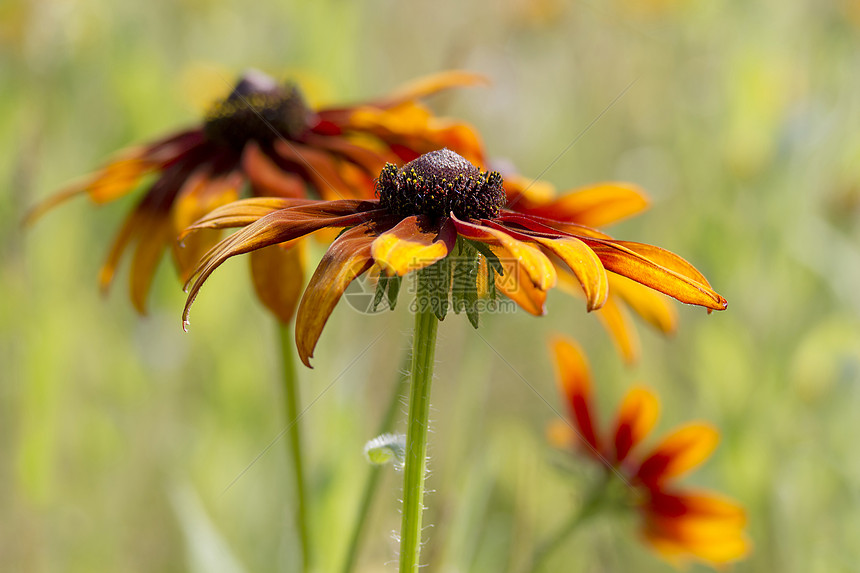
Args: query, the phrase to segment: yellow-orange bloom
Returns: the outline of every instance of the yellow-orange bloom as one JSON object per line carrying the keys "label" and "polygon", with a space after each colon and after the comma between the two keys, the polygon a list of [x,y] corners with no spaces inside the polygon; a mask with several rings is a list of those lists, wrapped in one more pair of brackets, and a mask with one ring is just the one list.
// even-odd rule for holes
{"label": "yellow-orange bloom", "polygon": [[[130,278],[130,297],[138,312],[145,312],[147,295],[157,266],[166,249],[171,248],[181,279],[187,280],[199,259],[220,239],[215,232],[202,232],[186,239],[182,249],[174,240],[180,232],[211,210],[245,196],[293,198],[351,199],[372,198],[374,179],[386,162],[405,163],[432,149],[448,146],[477,161],[483,161],[482,145],[476,132],[465,122],[436,117],[418,101],[442,90],[484,82],[479,75],[455,71],[437,74],[416,81],[383,98],[366,103],[314,110],[308,107],[298,86],[280,83],[258,71],[245,72],[229,95],[212,106],[201,124],[146,144],[125,150],[101,170],[44,201],[31,212],[31,220],[69,198],[85,193],[97,204],[113,201],[135,190],[146,175],[155,175],[154,182],[142,191],[142,197],[117,233],[98,279],[103,290],[110,286],[121,258],[133,248]],[[260,299],[282,322],[290,321],[303,285],[303,250],[274,247],[251,255],[252,279]]]}
{"label": "yellow-orange bloom", "polygon": [[746,522],[745,512],[739,504],[714,492],[681,488],[674,482],[703,463],[713,452],[719,440],[719,432],[709,424],[696,422],[687,424],[673,431],[649,451],[641,452],[641,445],[655,425],[659,412],[659,400],[650,390],[638,386],[631,389],[623,399],[609,433],[602,436],[598,430],[593,401],[591,376],[584,354],[572,340],[560,337],[551,343],[559,377],[559,386],[568,408],[571,424],[553,428],[553,440],[578,448],[599,463],[615,468],[636,492],[636,508],[641,516],[643,538],[662,556],[676,564],[694,558],[716,566],[743,558],[750,550],[750,544],[744,533]]}
{"label": "yellow-orange bloom", "polygon": [[[505,275],[492,275],[497,289],[532,314],[542,315],[547,291],[556,285],[557,271],[549,257],[557,257],[581,284],[589,310],[600,308],[607,301],[610,273],[619,274],[685,302],[721,311],[727,302],[711,288],[706,279],[687,262],[672,253],[647,244],[618,241],[590,227],[504,209],[506,198],[500,174],[482,171],[448,149],[426,154],[398,169],[389,163],[382,171],[377,183],[378,200],[347,200],[310,202],[306,200],[262,198],[239,201],[216,210],[193,225],[188,231],[245,227],[220,243],[205,256],[192,276],[184,318],[203,283],[228,258],[299,238],[325,228],[348,228],[330,246],[306,289],[297,313],[296,336],[300,357],[307,366],[325,322],[349,283],[375,265],[389,275],[402,276],[448,258],[461,238],[493,258],[515,262]],[[443,293],[447,299],[451,284],[449,275]],[[468,279],[475,288],[480,276]]]}

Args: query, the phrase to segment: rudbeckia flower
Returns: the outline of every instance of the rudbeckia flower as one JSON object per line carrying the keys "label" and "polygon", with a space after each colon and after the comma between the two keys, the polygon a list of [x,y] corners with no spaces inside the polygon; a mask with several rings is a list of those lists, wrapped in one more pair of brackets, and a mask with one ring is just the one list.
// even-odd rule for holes
{"label": "rudbeckia flower", "polygon": [[[241,195],[299,198],[311,195],[325,199],[372,198],[374,178],[386,162],[407,162],[427,151],[448,145],[477,161],[482,161],[482,145],[474,130],[466,123],[433,116],[418,100],[446,89],[483,82],[481,77],[463,72],[446,72],[418,80],[381,99],[362,104],[312,110],[296,85],[279,83],[261,72],[249,71],[239,79],[229,96],[213,104],[201,124],[122,152],[101,170],[43,202],[31,212],[30,221],[69,198],[86,193],[97,204],[113,201],[136,189],[145,176],[155,177],[116,235],[98,280],[104,291],[112,282],[117,265],[126,252],[133,249],[130,278],[130,297],[138,312],[145,313],[146,299],[158,263],[165,250],[171,247],[179,275],[186,281],[199,258],[219,240],[216,233],[199,233],[187,239],[182,249],[174,241],[179,232],[213,209],[238,199]],[[257,251],[251,257],[252,280],[260,299],[283,323],[290,320],[303,285],[302,250],[277,248]]]}
{"label": "rudbeckia flower", "polygon": [[[434,311],[440,319],[444,317],[452,282],[465,283],[467,298],[477,296],[479,284],[489,284],[532,314],[542,315],[547,291],[556,285],[558,275],[549,256],[558,257],[581,284],[589,311],[605,305],[609,291],[609,273],[618,274],[687,303],[722,310],[727,303],[692,265],[666,250],[640,243],[617,241],[591,227],[504,209],[507,200],[500,173],[482,171],[456,153],[444,148],[424,155],[399,168],[390,163],[383,168],[376,182],[377,200],[313,201],[283,198],[246,199],[217,209],[190,227],[187,232],[232,227],[245,227],[216,246],[203,258],[193,274],[183,319],[186,323],[190,307],[206,279],[228,258],[299,238],[325,228],[346,228],[328,249],[304,293],[296,317],[296,340],[302,361],[307,365],[326,321],[349,283],[376,265],[385,276],[397,278],[438,263],[442,269],[438,291],[444,299]],[[446,264],[450,254],[465,272],[453,272]],[[499,261],[513,262],[506,269],[496,266]],[[479,264],[462,263],[463,258]],[[461,301],[454,300],[455,311]]]}
{"label": "rudbeckia flower", "polygon": [[[640,213],[649,207],[650,201],[642,189],[635,184],[624,182],[602,182],[566,191],[560,196],[553,185],[543,180],[531,180],[516,174],[505,174],[505,185],[509,209],[519,212],[590,227],[601,228]],[[630,317],[630,311],[663,334],[673,334],[677,327],[677,312],[666,298],[647,287],[614,273],[609,273],[609,295],[604,305],[594,313],[609,334],[622,357],[629,364],[637,362],[640,352],[640,341],[634,324]],[[556,264],[560,289],[575,296],[585,296],[577,280],[562,264]]]}
{"label": "rudbeckia flower", "polygon": [[[555,444],[573,446],[597,463],[615,470],[631,488],[629,499],[641,516],[641,533],[648,544],[667,560],[677,564],[694,559],[716,566],[743,558],[751,549],[743,531],[746,524],[745,510],[735,502],[717,493],[676,485],[679,479],[702,463],[711,455],[719,440],[719,433],[712,425],[699,422],[688,423],[671,432],[649,450],[643,451],[642,444],[652,430],[658,418],[659,402],[654,393],[643,387],[634,387],[624,396],[608,435],[599,432],[593,400],[593,387],[587,361],[578,346],[571,340],[559,337],[551,344],[559,375],[558,382],[568,408],[570,424],[559,423],[553,426],[551,435]],[[617,479],[613,472],[606,472],[606,480]]]}

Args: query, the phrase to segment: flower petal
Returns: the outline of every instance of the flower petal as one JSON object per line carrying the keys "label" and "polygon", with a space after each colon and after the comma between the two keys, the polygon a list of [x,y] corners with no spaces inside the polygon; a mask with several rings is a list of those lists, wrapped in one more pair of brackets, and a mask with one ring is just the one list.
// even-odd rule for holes
{"label": "flower petal", "polygon": [[700,305],[713,310],[724,310],[727,306],[726,300],[710,288],[706,280],[692,265],[677,255],[658,247],[636,243],[582,237],[582,240],[592,248],[607,270],[617,273],[672,297],[684,303]]}
{"label": "flower petal", "polygon": [[[545,304],[547,293],[535,286],[522,265],[509,258],[505,258],[506,253],[503,249],[490,245],[491,250],[497,255],[502,266],[504,274],[495,276],[495,289],[513,301],[525,311],[535,316],[542,316],[546,314]],[[485,288],[481,283],[479,278],[478,288],[479,294],[483,295]]]}
{"label": "flower petal", "polygon": [[677,329],[677,310],[664,296],[645,286],[621,275],[613,273],[609,275],[610,293],[618,296],[622,300],[639,316],[654,327],[665,334],[673,334]]}
{"label": "flower petal", "polygon": [[558,221],[574,223],[591,227],[601,227],[639,213],[648,208],[650,202],[641,188],[633,184],[618,182],[606,182],[568,192],[550,203],[533,205],[524,205],[519,209],[526,213],[544,217]]}
{"label": "flower petal", "polygon": [[579,347],[572,339],[561,337],[555,337],[551,344],[556,363],[558,384],[567,401],[569,413],[581,439],[587,444],[587,452],[600,458],[600,446],[596,432],[593,411],[592,382],[587,360]]}
{"label": "flower petal", "polygon": [[626,459],[631,450],[641,442],[653,428],[658,418],[659,412],[659,402],[655,394],[646,388],[639,386],[635,386],[628,391],[620,405],[613,433],[615,452],[615,461],[620,463]]}
{"label": "flower petal", "polygon": [[555,286],[557,279],[557,274],[551,262],[540,250],[514,238],[503,230],[475,224],[460,220],[452,216],[453,221],[457,228],[458,233],[465,238],[496,245],[503,249],[506,257],[512,258],[525,272],[534,285],[540,290],[545,291]]}
{"label": "flower petal", "polygon": [[301,296],[304,284],[305,242],[300,240],[295,244],[286,244],[274,245],[253,251],[249,255],[252,278],[256,294],[265,307],[273,313],[285,325],[292,319]]}
{"label": "flower petal", "polygon": [[320,197],[331,200],[359,198],[363,197],[370,198],[373,192],[372,188],[358,191],[343,179],[340,171],[339,160],[327,152],[286,140],[279,140],[274,142],[274,148],[279,156],[295,165],[303,171]]}
{"label": "flower petal", "polygon": [[751,546],[743,531],[746,524],[745,510],[735,502],[708,491],[676,493],[660,491],[653,492],[650,500],[641,508],[644,516],[643,532],[647,541],[668,560],[681,563],[690,556],[716,566],[738,560],[749,553]]}
{"label": "flower petal", "polygon": [[588,310],[592,311],[601,307],[605,304],[609,291],[609,284],[606,272],[601,262],[592,250],[580,240],[572,237],[568,238],[550,239],[536,237],[535,241],[554,253],[564,261],[579,281],[585,294]]}
{"label": "flower petal", "polygon": [[310,363],[314,350],[323,328],[335,306],[349,284],[373,265],[371,246],[381,230],[375,222],[361,224],[346,231],[335,240],[325,254],[306,288],[298,309],[296,321],[296,342],[300,358],[306,366],[311,367]]}
{"label": "flower petal", "polygon": [[447,256],[456,243],[456,229],[448,218],[441,226],[430,223],[425,217],[412,216],[404,219],[393,228],[387,231],[374,240],[371,250],[374,261],[378,263],[388,272],[402,276],[408,273],[431,265]]}
{"label": "flower petal", "polygon": [[255,197],[236,201],[215,209],[183,230],[179,235],[179,240],[184,240],[190,233],[202,229],[219,229],[241,227],[246,226],[273,212],[294,207],[318,204],[318,200],[304,199],[294,199],[267,197]]}
{"label": "flower petal", "polygon": [[690,423],[679,428],[666,437],[643,461],[635,477],[648,487],[656,487],[664,484],[668,480],[686,473],[704,462],[713,452],[719,441],[719,431],[711,425],[703,423]]}

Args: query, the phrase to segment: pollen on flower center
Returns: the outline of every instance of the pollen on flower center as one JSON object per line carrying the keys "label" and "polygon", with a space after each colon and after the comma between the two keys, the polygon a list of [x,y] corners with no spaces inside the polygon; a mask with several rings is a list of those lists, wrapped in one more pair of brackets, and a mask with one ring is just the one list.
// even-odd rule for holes
{"label": "pollen on flower center", "polygon": [[376,189],[381,206],[400,216],[423,215],[433,218],[448,216],[451,212],[459,219],[476,219],[497,217],[506,199],[501,176],[498,172],[482,172],[458,154],[447,149],[443,149],[425,154],[399,168],[392,164],[386,164],[377,180]]}
{"label": "pollen on flower center", "polygon": [[215,102],[206,114],[204,130],[209,139],[240,149],[249,141],[271,142],[279,138],[293,139],[306,130],[311,113],[298,87],[292,84],[279,84],[274,79],[258,71],[252,70],[243,74],[228,97]]}

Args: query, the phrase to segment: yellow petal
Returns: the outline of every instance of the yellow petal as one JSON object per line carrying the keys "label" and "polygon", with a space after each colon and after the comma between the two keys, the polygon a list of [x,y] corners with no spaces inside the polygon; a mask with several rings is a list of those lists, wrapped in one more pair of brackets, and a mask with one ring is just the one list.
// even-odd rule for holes
{"label": "yellow petal", "polygon": [[606,182],[568,192],[550,203],[523,208],[524,212],[560,221],[575,223],[591,227],[601,227],[639,213],[648,208],[649,200],[640,187],[630,183]]}
{"label": "yellow petal", "polygon": [[457,70],[449,70],[419,78],[398,88],[388,96],[376,103],[376,107],[391,107],[407,101],[424,98],[442,91],[456,87],[462,87],[482,85],[488,85],[489,81],[485,76],[472,72]]}
{"label": "yellow petal", "polygon": [[610,288],[610,292],[622,299],[635,313],[658,330],[666,334],[673,334],[677,328],[677,310],[664,296],[639,283],[618,274],[612,273],[608,275]]}
{"label": "yellow petal", "polygon": [[447,256],[456,241],[456,230],[448,220],[441,229],[432,225],[423,217],[412,216],[404,219],[393,228],[387,231],[374,240],[371,250],[374,261],[382,266],[386,271],[402,276],[409,272],[429,266]]}

